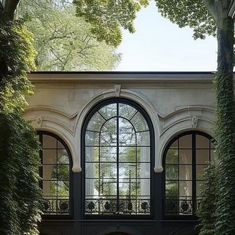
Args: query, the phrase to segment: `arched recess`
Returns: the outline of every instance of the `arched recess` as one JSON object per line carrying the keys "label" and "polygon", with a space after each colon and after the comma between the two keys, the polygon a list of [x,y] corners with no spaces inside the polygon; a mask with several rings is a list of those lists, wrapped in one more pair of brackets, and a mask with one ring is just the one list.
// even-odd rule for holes
{"label": "arched recess", "polygon": [[[99,103],[105,100],[113,98],[122,98],[135,102],[135,103],[143,108],[151,120],[153,125],[154,136],[154,140],[155,146],[157,146],[159,141],[160,133],[160,126],[159,115],[157,111],[153,106],[147,99],[132,91],[126,89],[122,89],[120,85],[114,85],[114,89],[113,90],[109,90],[98,95],[88,102],[79,113],[77,117],[77,120],[75,126],[75,138],[77,141],[76,145],[77,149],[81,150],[81,135],[82,127],[87,115],[93,107],[94,107]],[[76,169],[80,169],[81,171],[81,151],[77,151],[77,156],[79,163],[80,164],[76,166]],[[155,164],[160,161],[156,158],[159,158],[159,155],[157,155],[155,150]]]}
{"label": "arched recess", "polygon": [[151,206],[152,174],[153,170],[152,166],[154,155],[154,135],[152,122],[148,115],[143,108],[131,100],[122,98],[110,98],[101,102],[91,109],[82,128],[82,157],[84,169],[84,191],[85,195],[84,212],[85,216],[110,216],[114,217],[133,216],[150,216],[152,211]]}
{"label": "arched recess", "polygon": [[164,215],[168,217],[196,216],[198,207],[201,199],[201,190],[204,183],[203,173],[211,161],[214,161],[214,155],[215,147],[213,138],[209,135],[203,132],[194,130],[195,131],[186,131],[172,138],[165,148],[163,160],[164,172],[164,198],[163,202],[164,208]]}
{"label": "arched recess", "polygon": [[38,139],[39,137],[40,147],[39,154],[41,163],[39,173],[41,178],[40,181],[40,186],[42,190],[43,204],[43,208],[44,215],[51,216],[64,216],[72,214],[72,174],[71,170],[72,166],[72,161],[71,154],[65,142],[61,138],[54,134],[50,132],[46,131],[37,131]]}
{"label": "arched recess", "polygon": [[171,139],[180,134],[187,131],[201,131],[213,137],[215,133],[213,133],[215,121],[215,113],[212,108],[198,107],[186,107],[188,108],[183,108],[172,113],[166,116],[161,118],[162,126],[162,130],[160,135],[158,148],[156,148],[157,153],[155,154],[158,156],[157,161],[155,164],[155,172],[159,172],[159,173],[163,171],[163,154],[167,145]]}
{"label": "arched recess", "polygon": [[51,108],[45,107],[34,107],[29,109],[25,111],[24,118],[28,121],[29,121],[36,131],[46,131],[56,135],[57,136],[63,140],[67,146],[71,154],[72,158],[72,164],[73,162],[72,170],[74,171],[78,171],[81,169],[77,169],[78,164],[79,165],[77,157],[77,149],[75,148],[76,144],[71,126],[71,120],[75,119],[74,118],[74,116],[69,116],[64,113]]}

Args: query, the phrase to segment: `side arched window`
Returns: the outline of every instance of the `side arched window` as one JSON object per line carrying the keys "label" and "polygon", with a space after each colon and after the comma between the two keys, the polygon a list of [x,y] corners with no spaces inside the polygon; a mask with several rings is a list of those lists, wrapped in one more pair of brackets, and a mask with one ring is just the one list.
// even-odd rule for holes
{"label": "side arched window", "polygon": [[71,159],[69,151],[65,143],[57,136],[53,134],[48,132],[44,132],[40,131],[38,133],[40,144],[41,144],[40,155],[41,162],[40,173],[41,180],[40,185],[42,189],[43,201],[44,206],[43,211],[45,215],[69,215],[71,210],[70,199],[70,183],[71,165],[70,163]]}
{"label": "side arched window", "polygon": [[139,106],[134,103],[124,99],[112,99],[101,103],[94,108],[88,115],[83,128],[83,157],[85,169],[84,182],[85,180],[85,192],[84,215],[121,216],[146,215],[150,215],[151,175],[151,160],[153,152],[153,130],[151,122],[145,111]]}
{"label": "side arched window", "polygon": [[164,171],[165,185],[165,198],[164,202],[165,208],[165,215],[168,216],[196,215],[196,212],[201,199],[200,194],[201,187],[203,187],[203,174],[205,169],[213,158],[214,148],[211,137],[201,132],[187,132],[176,137],[170,142],[165,151]]}

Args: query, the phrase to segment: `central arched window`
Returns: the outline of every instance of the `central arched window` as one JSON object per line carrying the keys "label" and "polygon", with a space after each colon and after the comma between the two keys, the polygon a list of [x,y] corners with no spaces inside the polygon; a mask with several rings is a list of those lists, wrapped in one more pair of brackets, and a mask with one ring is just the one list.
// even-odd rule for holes
{"label": "central arched window", "polygon": [[93,110],[89,114],[84,125],[83,132],[84,153],[83,157],[85,166],[85,215],[109,215],[113,216],[128,215],[150,215],[150,194],[151,162],[153,129],[150,121],[147,115],[141,107],[132,102],[122,99],[112,99],[101,103]]}

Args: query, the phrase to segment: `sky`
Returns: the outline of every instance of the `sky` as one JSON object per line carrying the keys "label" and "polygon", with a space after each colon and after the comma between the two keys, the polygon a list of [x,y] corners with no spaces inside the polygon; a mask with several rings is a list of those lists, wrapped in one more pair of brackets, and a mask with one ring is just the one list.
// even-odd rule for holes
{"label": "sky", "polygon": [[119,65],[116,69],[116,71],[215,71],[216,69],[217,46],[216,39],[212,37],[208,37],[204,40],[194,40],[192,36],[193,34],[192,30],[188,28],[180,28],[175,24],[171,23],[168,19],[161,17],[153,1],[147,8],[141,10],[138,14],[135,23],[136,32],[133,35],[126,31],[123,31],[123,40],[117,51],[122,54],[122,59]]}

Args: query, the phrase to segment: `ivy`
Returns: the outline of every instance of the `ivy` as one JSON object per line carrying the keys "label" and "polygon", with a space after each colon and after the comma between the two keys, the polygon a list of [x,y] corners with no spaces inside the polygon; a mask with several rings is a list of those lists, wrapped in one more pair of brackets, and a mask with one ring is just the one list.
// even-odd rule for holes
{"label": "ivy", "polygon": [[39,147],[34,130],[22,117],[24,109],[27,103],[25,97],[32,93],[32,87],[27,78],[27,73],[34,68],[34,58],[36,54],[33,48],[33,39],[31,34],[19,22],[7,21],[9,22],[0,21],[0,212],[0,235],[35,235],[39,233],[37,229],[37,224],[40,219],[41,212],[40,208],[41,194],[41,190],[39,186],[39,177],[38,173],[39,165]]}

